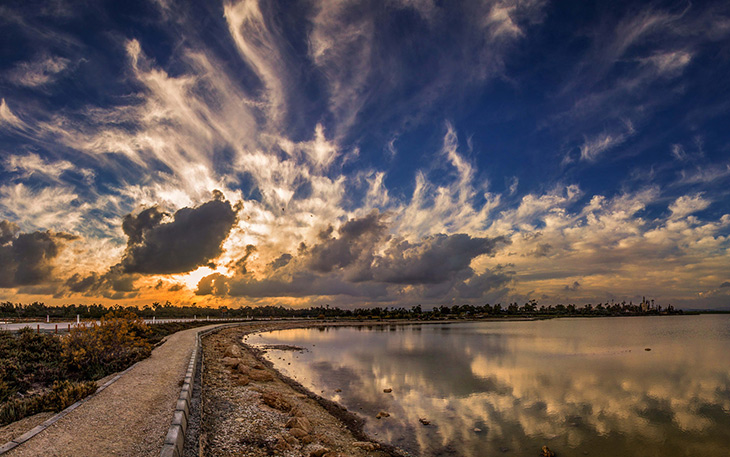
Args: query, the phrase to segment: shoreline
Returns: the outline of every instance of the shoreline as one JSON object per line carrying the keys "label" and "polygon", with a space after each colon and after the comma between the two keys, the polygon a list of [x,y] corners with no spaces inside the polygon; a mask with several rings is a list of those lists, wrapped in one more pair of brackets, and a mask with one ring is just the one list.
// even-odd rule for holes
{"label": "shoreline", "polygon": [[[209,411],[204,410],[201,419],[204,431],[200,446],[204,455],[236,455],[242,449],[219,447],[207,439],[214,435],[238,435],[241,442],[248,442],[245,455],[270,455],[265,453],[256,454],[265,442],[269,450],[274,449],[282,455],[293,456],[301,455],[349,456],[412,457],[409,453],[392,445],[375,439],[364,432],[365,419],[336,402],[323,398],[274,368],[272,363],[264,357],[264,350],[243,342],[244,337],[269,331],[333,326],[352,326],[351,322],[301,322],[274,322],[254,328],[238,326],[216,332],[208,337],[203,343],[205,359],[202,377],[203,402],[208,404]],[[276,413],[285,416],[279,426],[257,427],[255,441],[244,432],[224,428],[223,424],[232,424],[228,417],[236,414],[218,406],[214,414],[210,414],[210,403],[216,404],[220,398],[235,399],[242,402],[236,406],[252,415],[246,418],[253,422],[260,421],[261,396],[273,391],[284,397],[284,401],[295,405],[292,410],[301,408],[306,402],[309,411],[307,416],[312,423],[314,441],[318,442],[319,435],[327,435],[320,440],[331,451],[320,454],[315,450],[310,450],[312,444],[296,443],[295,449],[273,447],[282,444],[282,437],[289,439],[286,428],[282,427],[289,413],[289,421],[293,420],[286,407]],[[240,358],[244,360],[250,358],[248,365],[244,370],[258,372],[247,380],[242,388],[240,378],[235,375],[235,368],[229,369],[233,374],[222,382],[220,366],[227,362],[230,345],[225,351],[221,351],[221,340],[237,341],[243,353]],[[275,379],[255,383],[253,379],[266,379],[259,372],[266,370]],[[340,424],[323,431],[317,424],[327,422]],[[216,345],[220,356],[217,360],[209,358],[215,350]],[[377,325],[392,325],[398,322],[381,322]],[[423,324],[419,321],[400,324]],[[270,408],[265,407],[266,413],[270,413]]]}

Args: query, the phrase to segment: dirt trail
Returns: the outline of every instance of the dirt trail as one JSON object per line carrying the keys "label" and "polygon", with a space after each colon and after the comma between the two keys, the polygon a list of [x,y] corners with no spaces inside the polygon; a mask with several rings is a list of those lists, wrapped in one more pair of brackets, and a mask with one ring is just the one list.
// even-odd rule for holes
{"label": "dirt trail", "polygon": [[113,384],[57,422],[27,442],[7,453],[3,457],[67,456],[72,457],[122,456],[129,457],[145,456],[158,457],[169,426],[185,373],[195,342],[195,333],[215,325],[181,331],[171,335],[163,344],[154,350],[149,358],[142,361]]}

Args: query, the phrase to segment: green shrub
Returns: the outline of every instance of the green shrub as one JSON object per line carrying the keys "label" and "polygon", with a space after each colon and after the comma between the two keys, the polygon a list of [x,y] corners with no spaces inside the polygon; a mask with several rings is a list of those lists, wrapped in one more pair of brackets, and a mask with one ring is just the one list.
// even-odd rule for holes
{"label": "green shrub", "polygon": [[68,336],[63,339],[63,358],[69,369],[81,379],[98,379],[108,374],[122,370],[139,360],[146,358],[150,355],[152,347],[146,338],[149,329],[142,319],[134,314],[120,310],[116,310],[101,319],[100,325],[94,324],[88,327],[78,327],[71,330]]}
{"label": "green shrub", "polygon": [[65,381],[58,381],[53,384],[52,390],[43,394],[28,397],[14,398],[6,402],[0,406],[0,425],[4,425],[21,419],[28,416],[47,411],[52,412],[58,412],[89,395],[93,394],[97,389],[96,383],[92,381],[75,382]]}

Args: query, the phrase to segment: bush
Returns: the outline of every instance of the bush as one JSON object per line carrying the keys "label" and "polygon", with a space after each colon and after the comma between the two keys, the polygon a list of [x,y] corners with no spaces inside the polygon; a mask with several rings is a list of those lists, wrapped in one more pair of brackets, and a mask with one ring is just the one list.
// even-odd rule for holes
{"label": "bush", "polygon": [[24,329],[15,334],[0,330],[0,426],[43,411],[59,411],[97,390],[95,380],[126,368],[150,355],[153,345],[168,335],[184,329],[207,324],[206,322],[182,323],[167,323],[149,327],[134,313],[118,308],[101,318],[101,324],[85,327],[73,328],[68,335],[38,334],[30,329]]}
{"label": "bush", "polygon": [[108,374],[122,370],[134,363],[149,356],[152,348],[146,337],[149,332],[149,328],[142,319],[130,312],[123,310],[115,310],[102,318],[100,325],[93,324],[89,327],[83,327],[73,328],[67,337],[63,341],[63,358],[70,370],[82,379],[98,379]]}
{"label": "bush", "polygon": [[17,393],[23,394],[34,386],[50,385],[53,381],[64,375],[65,369],[61,356],[62,348],[59,337],[48,334],[37,334],[29,328],[21,329],[16,335],[6,332],[0,332],[0,403],[7,400]]}
{"label": "bush", "polygon": [[50,392],[29,397],[19,398],[15,398],[4,403],[0,408],[0,425],[4,425],[21,419],[25,417],[45,411],[58,412],[89,395],[93,394],[97,388],[96,383],[92,381],[76,382],[65,381],[55,381]]}

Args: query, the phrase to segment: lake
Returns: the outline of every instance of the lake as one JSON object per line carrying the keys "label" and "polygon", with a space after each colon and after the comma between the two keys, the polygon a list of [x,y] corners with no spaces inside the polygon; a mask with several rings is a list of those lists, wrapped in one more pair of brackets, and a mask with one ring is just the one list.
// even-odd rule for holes
{"label": "lake", "polygon": [[[685,456],[700,457],[727,456],[730,451],[730,316],[720,315],[605,318],[572,318],[532,321],[337,327],[284,330],[249,336],[247,344],[298,345],[305,351],[268,350],[267,355],[277,369],[324,397],[337,402],[366,419],[366,432],[377,439],[397,446],[417,456],[536,456],[545,444],[559,456]],[[380,410],[390,413],[390,417],[375,419]]]}

